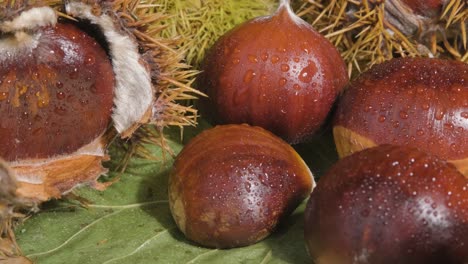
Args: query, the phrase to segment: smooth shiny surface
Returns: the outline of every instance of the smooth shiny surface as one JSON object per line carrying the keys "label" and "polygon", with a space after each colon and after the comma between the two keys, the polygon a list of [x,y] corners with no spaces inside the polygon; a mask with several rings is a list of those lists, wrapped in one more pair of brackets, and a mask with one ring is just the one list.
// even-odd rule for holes
{"label": "smooth shiny surface", "polygon": [[334,46],[309,25],[290,12],[283,6],[272,16],[256,18],[238,26],[221,37],[208,53],[202,66],[202,72],[198,80],[199,88],[210,97],[201,100],[202,114],[213,119],[215,123],[247,123],[260,126],[271,131],[291,143],[297,143],[307,140],[320,126],[326,117],[336,97],[348,80],[345,64]]}
{"label": "smooth shiny surface", "polygon": [[312,187],[312,176],[308,168],[294,149],[279,138],[261,128],[244,125],[224,125],[203,132],[187,144],[177,158],[169,180],[169,189],[170,205],[175,221],[188,238],[204,246],[222,248],[228,248],[248,245],[263,239],[273,231],[280,221],[289,215],[310,192]]}
{"label": "smooth shiny surface", "polygon": [[468,256],[468,180],[450,164],[434,156],[428,155],[416,149],[386,145],[358,152],[339,161],[320,180],[309,200],[305,212],[305,235],[309,252],[316,263],[353,263],[358,264],[413,263],[467,263]]}
{"label": "smooth shiny surface", "polygon": [[47,27],[40,30],[37,46],[11,56],[7,52],[0,57],[0,157],[10,161],[29,158],[46,158],[57,155],[71,153],[94,140],[98,136],[103,133],[108,126],[113,102],[114,76],[111,63],[104,50],[95,40],[72,24],[59,24],[55,28]]}
{"label": "smooth shiny surface", "polygon": [[449,160],[459,160],[468,157],[468,64],[452,61],[436,59],[396,59],[375,66],[370,70],[351,83],[340,100],[335,120],[335,126],[341,126],[371,140],[377,144],[390,144],[414,146]]}

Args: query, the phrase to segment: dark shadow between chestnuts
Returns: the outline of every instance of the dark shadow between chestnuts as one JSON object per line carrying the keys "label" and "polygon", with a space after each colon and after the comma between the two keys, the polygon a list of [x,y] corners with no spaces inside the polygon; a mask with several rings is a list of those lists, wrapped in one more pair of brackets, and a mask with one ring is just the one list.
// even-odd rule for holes
{"label": "dark shadow between chestnuts", "polygon": [[303,212],[306,201],[305,201],[286,219],[284,219],[275,231],[265,241],[265,242],[271,250],[273,258],[280,260],[286,263],[306,263],[310,264],[308,254],[306,250],[304,236],[303,232],[304,228],[304,214]]}

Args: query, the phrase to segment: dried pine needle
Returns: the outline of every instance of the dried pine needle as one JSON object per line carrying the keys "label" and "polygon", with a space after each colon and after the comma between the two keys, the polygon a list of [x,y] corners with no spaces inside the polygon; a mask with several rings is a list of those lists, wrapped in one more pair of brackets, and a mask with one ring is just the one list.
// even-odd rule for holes
{"label": "dried pine needle", "polygon": [[456,60],[467,61],[467,25],[468,13],[467,2],[462,0],[450,0],[444,7],[437,24],[430,25],[426,31],[420,27],[418,32],[412,35],[408,35],[402,32],[387,19],[389,15],[386,10],[385,1],[376,1],[334,0],[330,1],[318,0],[302,0],[304,3],[298,13],[337,46],[348,65],[350,74],[355,77],[359,72],[366,70],[373,65],[395,57],[448,57]]}
{"label": "dried pine needle", "polygon": [[184,40],[179,43],[179,48],[186,51],[186,59],[188,63],[197,66],[201,61],[207,48],[208,48],[223,34],[235,26],[251,18],[268,14],[272,12],[278,1],[272,0],[251,1],[245,0],[199,0],[195,1],[175,0],[160,0],[157,9],[164,13],[174,15],[169,18],[160,21],[160,24],[166,26],[161,35],[162,37],[171,38],[175,36],[182,36]]}

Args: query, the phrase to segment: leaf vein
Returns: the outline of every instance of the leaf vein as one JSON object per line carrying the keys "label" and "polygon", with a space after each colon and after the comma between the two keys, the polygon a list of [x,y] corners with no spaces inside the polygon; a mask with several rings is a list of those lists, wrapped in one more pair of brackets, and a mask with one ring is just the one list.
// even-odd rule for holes
{"label": "leaf vein", "polygon": [[85,207],[91,208],[95,208],[114,209],[124,209],[137,208],[152,205],[159,204],[163,204],[168,203],[168,200],[155,200],[157,201],[152,201],[139,203],[124,205],[108,205],[90,204]]}
{"label": "leaf vein", "polygon": [[54,252],[62,248],[79,235],[101,221],[107,218],[119,213],[123,211],[123,208],[122,210],[116,211],[98,218],[86,226],[81,229],[70,237],[60,245],[52,249],[45,251],[37,253],[30,254],[25,257],[31,258],[32,257],[36,257],[49,254]]}
{"label": "leaf vein", "polygon": [[196,261],[200,258],[207,255],[215,252],[219,250],[217,249],[213,249],[211,250],[210,250],[199,255],[194,258],[186,263],[187,264],[191,264],[196,262],[194,261]]}
{"label": "leaf vein", "polygon": [[173,227],[157,233],[157,234],[151,237],[145,241],[139,246],[134,250],[128,254],[115,258],[103,262],[103,264],[107,264],[117,260],[120,260],[131,256],[135,254],[147,245],[156,238],[163,234],[163,233],[167,233],[167,232],[176,227]]}

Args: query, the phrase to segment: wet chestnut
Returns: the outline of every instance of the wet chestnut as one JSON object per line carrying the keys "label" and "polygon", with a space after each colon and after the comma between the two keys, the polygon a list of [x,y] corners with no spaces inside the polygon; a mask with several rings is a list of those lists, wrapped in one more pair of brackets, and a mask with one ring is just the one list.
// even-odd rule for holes
{"label": "wet chestnut", "polygon": [[223,125],[204,131],[188,143],[177,157],[169,179],[169,202],[171,211],[177,225],[187,238],[207,247],[228,248],[243,246],[255,243],[269,235],[283,218],[289,215],[310,192],[315,184],[313,177],[307,166],[291,146],[271,133],[259,127],[253,127],[246,125]]}
{"label": "wet chestnut", "polygon": [[403,146],[382,145],[377,147],[364,150],[340,160],[322,177],[307,204],[305,214],[305,236],[309,252],[315,263],[370,263],[374,264],[395,263],[405,264],[428,263],[468,263],[468,180],[450,163],[416,149]]}
{"label": "wet chestnut", "polygon": [[292,12],[287,1],[283,1],[278,10],[270,16],[256,18],[238,26],[221,37],[208,52],[202,65],[202,72],[198,79],[199,89],[208,95],[208,98],[202,99],[200,105],[203,114],[219,124],[236,123],[247,123],[265,128],[293,144],[307,140],[323,123],[334,101],[348,80],[346,67],[336,48],[325,38]]}
{"label": "wet chestnut", "polygon": [[339,102],[334,124],[334,135],[339,155],[342,157],[365,148],[383,144],[409,145],[437,155],[455,164],[461,172],[468,176],[468,64],[460,62],[439,59],[417,58],[406,58],[392,60],[375,66],[352,82],[346,90]]}
{"label": "wet chestnut", "polygon": [[[54,26],[44,27],[37,32],[37,38],[30,48],[17,48],[6,51],[0,54],[0,143],[0,156],[9,161],[15,161],[21,159],[47,158],[65,154],[69,154],[90,143],[106,130],[111,120],[111,112],[113,104],[114,74],[111,63],[104,49],[92,38],[76,26],[71,24],[58,23]],[[0,51],[10,44],[5,40],[0,45]]]}

